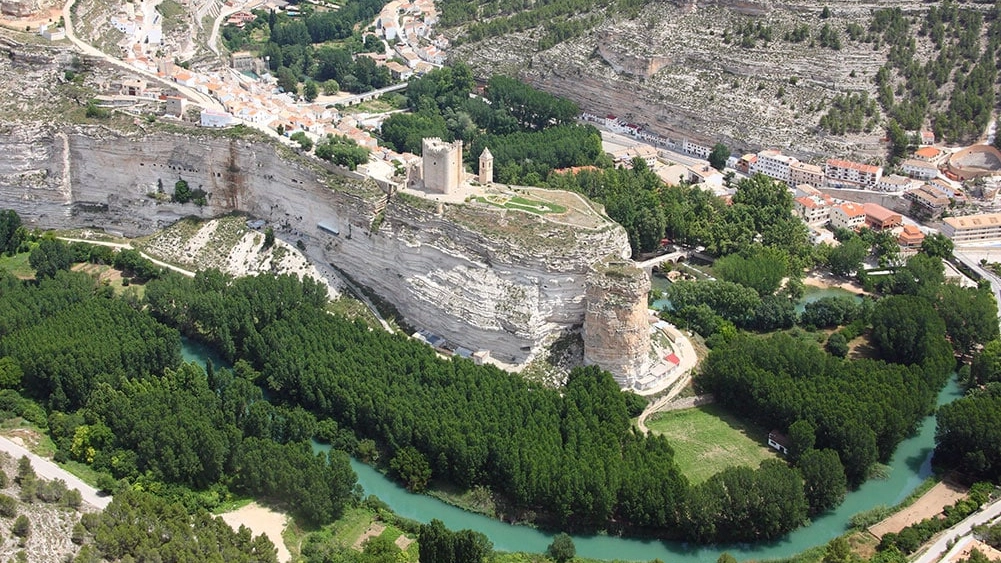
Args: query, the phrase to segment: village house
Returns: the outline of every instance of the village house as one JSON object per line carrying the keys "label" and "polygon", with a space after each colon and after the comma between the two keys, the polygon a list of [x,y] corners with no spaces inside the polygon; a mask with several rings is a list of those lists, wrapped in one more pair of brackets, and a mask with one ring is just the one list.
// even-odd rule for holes
{"label": "village house", "polygon": [[200,124],[202,127],[221,128],[234,124],[233,116],[226,112],[222,112],[213,110],[202,110],[200,114]]}
{"label": "village house", "polygon": [[898,244],[903,248],[919,248],[925,237],[924,233],[917,227],[913,225],[904,225],[902,230],[898,236]]}
{"label": "village house", "polygon": [[750,174],[750,170],[754,165],[757,160],[757,154],[750,153],[742,156],[738,159],[734,169],[744,174]]}
{"label": "village house", "polygon": [[983,214],[943,218],[941,231],[955,243],[959,244],[973,242],[980,242],[1001,240],[1001,213],[988,213]]}
{"label": "village house", "polygon": [[876,187],[882,175],[882,168],[850,161],[837,159],[828,159],[825,166],[825,175],[828,185],[835,187],[845,187],[850,188],[859,187],[872,189]]}
{"label": "village house", "polygon": [[809,184],[799,184],[795,186],[794,197],[815,196],[821,197],[825,197],[823,193],[813,185]]}
{"label": "village house", "polygon": [[146,80],[135,78],[126,78],[121,81],[120,95],[139,97],[144,96],[146,91],[147,85]]}
{"label": "village house", "polygon": [[790,166],[799,161],[791,156],[783,155],[779,150],[767,150],[758,152],[756,162],[749,169],[750,174],[755,174],[759,173],[777,180],[788,184],[790,179]]}
{"label": "village house", "polygon": [[184,114],[186,102],[184,98],[177,96],[167,96],[165,99],[165,115],[172,116],[178,118],[182,118]]}
{"label": "village house", "polygon": [[922,209],[933,216],[937,215],[947,208],[950,202],[948,198],[944,196],[938,191],[925,184],[918,188],[909,191],[904,194],[904,198],[920,207]]}
{"label": "village house", "polygon": [[864,203],[863,206],[865,213],[865,220],[866,226],[875,231],[889,230],[898,227],[902,225],[902,215],[892,211],[880,205],[873,203]]}
{"label": "village house", "polygon": [[689,174],[688,179],[691,184],[700,184],[712,188],[717,189],[722,187],[724,182],[724,177],[722,173],[707,164],[702,165],[688,167]]}
{"label": "village house", "polygon": [[916,186],[915,182],[910,178],[894,174],[882,176],[877,186],[877,190],[885,192],[892,192],[896,193],[901,192]]}
{"label": "village house", "polygon": [[940,149],[935,147],[928,146],[926,147],[921,147],[915,151],[913,157],[918,160],[921,160],[938,165],[942,161],[946,153]]}
{"label": "village house", "polygon": [[695,142],[689,139],[685,139],[682,144],[682,150],[687,154],[693,155],[703,159],[708,159],[712,149],[711,147]]}
{"label": "village house", "polygon": [[937,176],[939,171],[937,166],[926,160],[914,158],[905,160],[901,164],[901,169],[907,176],[921,180],[930,180]]}
{"label": "village house", "polygon": [[794,199],[794,207],[797,214],[809,225],[822,225],[827,223],[830,219],[830,213],[833,203],[831,199],[818,196],[801,196]]}
{"label": "village house", "polygon": [[820,166],[802,162],[793,162],[789,168],[789,185],[794,186],[802,184],[807,184],[815,186],[823,186],[824,172]]}
{"label": "village house", "polygon": [[856,231],[865,225],[866,217],[866,213],[864,207],[859,204],[850,202],[847,202],[831,207],[830,220],[831,227],[836,228],[847,229]]}

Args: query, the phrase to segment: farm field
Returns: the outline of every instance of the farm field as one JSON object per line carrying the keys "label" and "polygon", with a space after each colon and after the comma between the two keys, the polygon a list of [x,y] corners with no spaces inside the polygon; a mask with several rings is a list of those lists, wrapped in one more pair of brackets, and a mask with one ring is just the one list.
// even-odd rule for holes
{"label": "farm field", "polygon": [[647,422],[650,432],[668,437],[675,451],[675,458],[682,472],[694,484],[703,482],[730,466],[745,466],[756,468],[762,461],[776,457],[766,446],[767,431],[747,424],[730,415],[716,405],[710,404],[694,408],[653,414]]}

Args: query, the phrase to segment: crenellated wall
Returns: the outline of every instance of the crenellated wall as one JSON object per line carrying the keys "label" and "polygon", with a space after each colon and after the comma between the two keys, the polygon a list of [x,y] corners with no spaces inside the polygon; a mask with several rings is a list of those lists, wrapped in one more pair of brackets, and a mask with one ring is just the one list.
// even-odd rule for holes
{"label": "crenellated wall", "polygon": [[[317,166],[280,153],[272,144],[205,134],[187,135],[168,133],[126,136],[98,127],[55,128],[11,127],[0,132],[0,208],[15,208],[27,224],[44,228],[97,227],[128,236],[146,235],[191,215],[207,218],[237,211],[267,220],[287,237],[305,242],[310,256],[329,262],[392,303],[411,325],[430,330],[467,349],[487,349],[501,361],[519,363],[529,358],[549,335],[579,326],[584,322],[586,281],[591,265],[609,256],[624,258],[630,253],[626,234],[620,226],[604,220],[599,228],[570,227],[538,215],[482,206],[436,204],[400,195],[389,197],[372,182],[335,176]],[[204,207],[165,201],[179,179],[210,194]],[[158,180],[165,195],[157,198]]]}

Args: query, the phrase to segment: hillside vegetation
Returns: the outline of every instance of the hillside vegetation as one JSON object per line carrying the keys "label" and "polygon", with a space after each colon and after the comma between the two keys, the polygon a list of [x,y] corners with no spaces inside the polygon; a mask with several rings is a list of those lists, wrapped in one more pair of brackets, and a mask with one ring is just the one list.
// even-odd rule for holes
{"label": "hillside vegetation", "polygon": [[893,132],[892,141],[907,146],[906,132],[929,128],[948,142],[968,142],[981,135],[995,103],[998,9],[990,4],[922,4],[890,2],[870,6],[844,2],[774,7],[764,3],[700,3],[696,9],[667,4],[581,0],[513,5],[502,1],[482,3],[452,0],[443,3],[443,21],[456,41],[455,58],[469,63],[480,77],[500,71],[513,73],[550,92],[563,95],[599,116],[609,112],[673,138],[693,137],[710,143],[720,139],[736,150],[770,147],[787,148],[804,156],[830,154],[878,159],[888,156],[883,137]]}

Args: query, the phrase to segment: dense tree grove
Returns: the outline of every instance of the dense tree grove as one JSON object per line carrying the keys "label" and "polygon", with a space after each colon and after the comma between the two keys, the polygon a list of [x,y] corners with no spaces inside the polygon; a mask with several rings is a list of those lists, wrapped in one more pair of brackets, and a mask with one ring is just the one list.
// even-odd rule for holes
{"label": "dense tree grove", "polygon": [[109,506],[102,512],[85,515],[83,519],[84,528],[93,536],[93,543],[83,547],[76,560],[81,561],[104,559],[112,561],[201,561],[207,563],[277,563],[277,556],[274,544],[263,534],[253,537],[249,529],[242,527],[237,533],[222,519],[202,510],[191,516],[183,506],[171,503],[153,494],[126,489],[117,493]]}
{"label": "dense tree grove", "polygon": [[[788,500],[795,510],[787,515],[750,506],[738,514],[702,513],[727,501],[705,506],[702,500],[723,494],[720,489],[691,490],[673,460],[673,451],[663,438],[643,437],[631,431],[625,397],[608,374],[592,367],[574,370],[561,394],[496,369],[462,360],[442,361],[426,346],[323,313],[324,290],[320,285],[288,277],[227,279],[207,272],[192,279],[172,277],[148,283],[146,294],[152,313],[223,351],[228,359],[245,358],[261,369],[259,380],[265,383],[273,400],[303,406],[381,445],[398,473],[418,484],[428,476],[419,469],[426,463],[432,477],[467,487],[481,484],[502,492],[517,506],[544,512],[565,528],[601,528],[614,518],[620,526],[644,526],[670,536],[686,535],[704,541],[735,536],[737,529],[748,530],[740,539],[772,538],[802,523],[805,501],[801,482],[775,490],[798,492]],[[779,486],[776,468],[765,468],[751,476],[765,490]],[[700,529],[685,528],[680,519],[698,518]],[[715,518],[726,518],[726,525],[714,526]]]}
{"label": "dense tree grove", "polygon": [[444,563],[482,563],[492,552],[492,544],[483,534],[469,530],[455,531],[448,530],[440,520],[434,519],[430,523],[421,525],[418,533],[420,560]]}
{"label": "dense tree grove", "polygon": [[[767,428],[786,429],[799,420],[808,420],[816,430],[816,448],[832,448],[839,456],[850,485],[856,486],[865,480],[874,462],[887,460],[897,445],[933,407],[936,394],[945,382],[951,365],[944,370],[930,358],[926,366],[917,365],[907,366],[866,359],[847,361],[825,354],[815,343],[796,339],[783,333],[765,338],[738,336],[727,345],[713,350],[698,381],[703,390],[713,392],[718,401],[736,414],[750,419]],[[936,336],[944,342],[943,331]],[[921,335],[929,340],[936,335]]]}
{"label": "dense tree grove", "polygon": [[940,407],[937,416],[936,447],[934,460],[936,464],[959,469],[965,473],[995,481],[1001,478],[1001,448],[997,448],[1001,439],[1001,384],[991,382],[982,390],[975,390],[967,396]]}
{"label": "dense tree grove", "polygon": [[[384,53],[384,44],[373,36],[363,37],[355,25],[370,22],[385,4],[385,0],[358,0],[346,3],[337,10],[314,10],[310,3],[299,4],[301,15],[293,18],[283,12],[277,13],[260,10],[252,10],[258,18],[242,27],[224,26],[221,31],[223,41],[231,51],[251,49],[257,51],[260,57],[267,59],[270,70],[274,72],[284,90],[295,92],[300,82],[307,82],[304,94],[311,94],[315,98],[317,84],[333,80],[346,91],[359,93],[391,85],[392,79],[388,69],[376,65],[371,57],[353,55],[361,53]],[[254,37],[265,37],[260,41],[254,41]]]}
{"label": "dense tree grove", "polygon": [[461,63],[450,67],[434,70],[408,84],[407,97],[411,113],[394,114],[384,121],[381,134],[384,142],[399,152],[421,153],[421,138],[438,137],[449,141],[457,139],[464,141],[466,161],[475,167],[479,156],[486,147],[494,156],[495,181],[518,184],[539,184],[553,169],[597,164],[606,160],[598,131],[594,127],[575,124],[580,111],[576,104],[540,91],[508,77],[494,76],[487,83],[484,97],[470,96],[474,86],[470,69]]}
{"label": "dense tree grove", "polygon": [[[201,502],[182,489],[217,489],[229,481],[238,491],[288,504],[289,510],[310,522],[329,522],[354,496],[355,477],[344,454],[313,456],[308,442],[319,427],[313,415],[300,408],[276,407],[265,401],[256,382],[261,375],[245,363],[237,363],[232,370],[212,370],[207,374],[194,364],[181,364],[179,334],[114,294],[85,273],[59,272],[53,277],[28,283],[0,273],[0,364],[5,390],[0,393],[0,412],[23,417],[42,427],[47,426],[58,449],[57,457],[87,463],[98,471],[141,483],[148,489],[175,493],[191,507]],[[20,397],[13,388],[49,407],[49,415],[33,401]],[[143,267],[126,253],[124,261],[133,268]]]}
{"label": "dense tree grove", "polygon": [[180,348],[177,332],[154,321],[149,316],[136,311],[124,301],[110,298],[111,292],[97,286],[92,278],[86,275],[64,272],[49,280],[43,280],[36,288],[6,275],[0,276],[0,356],[8,356],[17,362],[23,375],[20,383],[29,395],[58,410],[74,410],[83,406],[96,385],[102,382],[117,386],[124,378],[142,378],[180,364]]}
{"label": "dense tree grove", "polygon": [[546,183],[547,187],[579,192],[604,205],[610,217],[627,229],[634,254],[655,250],[664,237],[695,246],[703,244],[710,255],[721,256],[743,252],[758,255],[757,246],[764,246],[780,249],[787,255],[790,271],[807,265],[812,259],[807,230],[803,222],[792,214],[793,200],[786,187],[761,174],[741,181],[730,206],[706,190],[685,186],[667,186],[651,171],[641,167],[633,170],[619,170],[581,171],[575,174],[551,174]]}
{"label": "dense tree grove", "polygon": [[[898,8],[875,9],[869,28],[863,39],[877,47],[889,45],[888,61],[876,73],[877,98],[883,109],[902,130],[916,131],[930,122],[938,138],[950,143],[957,143],[973,139],[984,131],[995,104],[996,59],[1001,48],[1001,20],[996,6],[984,13],[974,8],[960,8],[956,2],[950,0],[929,8],[916,34],[930,39],[933,47],[932,55],[923,64],[916,56],[919,50],[911,19]],[[989,24],[983,34],[985,19]]]}

